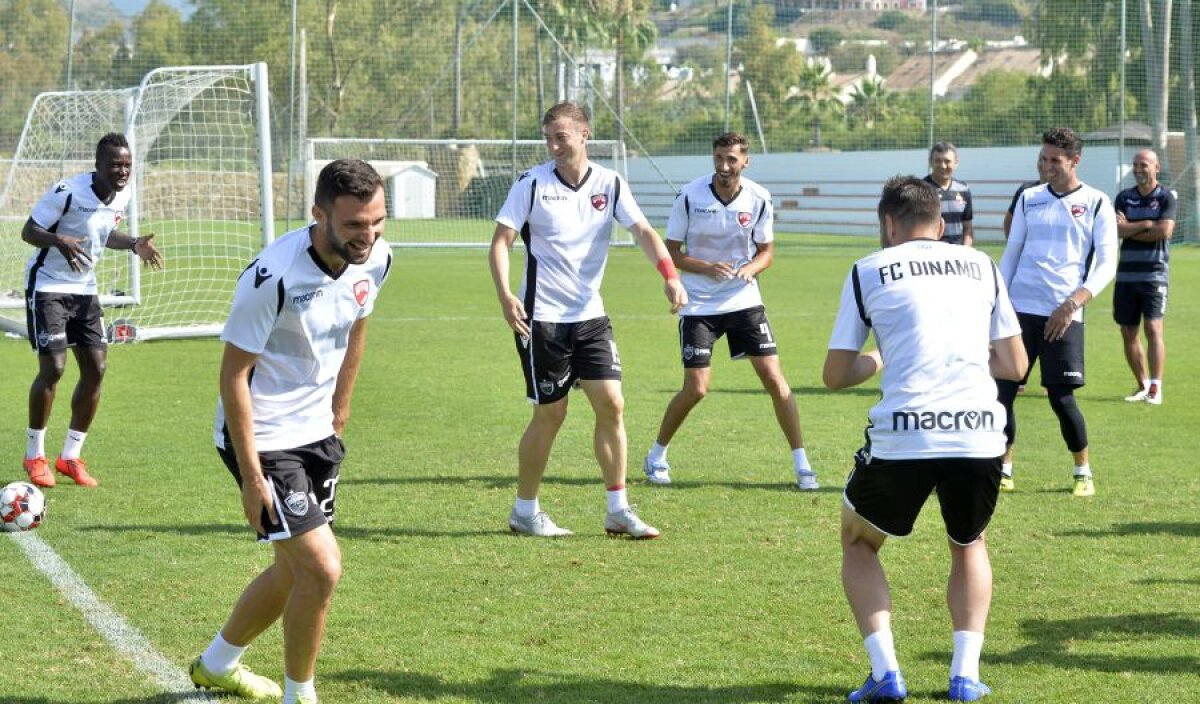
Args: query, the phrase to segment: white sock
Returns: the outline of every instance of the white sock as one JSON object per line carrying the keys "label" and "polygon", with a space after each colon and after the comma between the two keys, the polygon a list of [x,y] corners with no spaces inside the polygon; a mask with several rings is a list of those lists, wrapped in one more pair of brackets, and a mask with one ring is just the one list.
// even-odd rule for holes
{"label": "white sock", "polygon": [[307,697],[312,701],[316,701],[315,679],[311,679],[303,682],[297,682],[285,676],[285,684],[283,700],[283,704],[296,704],[301,696]]}
{"label": "white sock", "polygon": [[882,680],[888,671],[900,671],[895,651],[892,633],[890,630],[879,630],[864,639],[864,644],[871,662],[872,676],[877,681]]}
{"label": "white sock", "polygon": [[648,453],[648,459],[650,464],[662,463],[666,462],[668,447],[655,442],[650,449]]}
{"label": "white sock", "polygon": [[1141,390],[1146,391],[1148,390],[1153,380],[1147,379],[1142,379],[1141,384]]}
{"label": "white sock", "polygon": [[1002,463],[1001,471],[1003,476],[1011,478],[1013,474],[1013,463],[1009,462],[1010,463]]}
{"label": "white sock", "polygon": [[79,459],[82,447],[87,436],[87,433],[69,429],[68,430],[61,455],[62,459]]}
{"label": "white sock", "polygon": [[1074,476],[1082,476],[1091,477],[1092,475],[1089,462],[1082,465],[1076,465],[1074,471]]}
{"label": "white sock", "polygon": [[219,632],[201,656],[202,663],[209,672],[218,676],[222,676],[232,672],[237,665],[246,649],[246,646],[236,646],[228,643]]}
{"label": "white sock", "polygon": [[518,516],[525,518],[531,518],[537,514],[540,510],[539,501],[537,497],[530,499],[523,499],[518,496],[515,501],[515,511]]}
{"label": "white sock", "polygon": [[623,486],[618,489],[610,489],[606,491],[607,509],[608,513],[615,513],[629,508],[626,490]]}
{"label": "white sock", "polygon": [[26,459],[32,459],[45,456],[44,442],[46,432],[45,428],[39,429],[27,428],[27,440]]}
{"label": "white sock", "polygon": [[979,661],[985,634],[980,632],[964,631],[954,631],[953,636],[953,655],[950,674],[951,677],[966,677],[974,681],[979,681]]}
{"label": "white sock", "polygon": [[1151,387],[1157,387],[1157,392],[1160,396],[1162,392],[1162,379],[1157,379],[1152,378],[1148,380],[1148,385],[1143,388],[1149,389]]}
{"label": "white sock", "polygon": [[801,447],[792,450],[793,459],[795,471],[798,473],[812,473],[812,469],[806,455],[805,448]]}

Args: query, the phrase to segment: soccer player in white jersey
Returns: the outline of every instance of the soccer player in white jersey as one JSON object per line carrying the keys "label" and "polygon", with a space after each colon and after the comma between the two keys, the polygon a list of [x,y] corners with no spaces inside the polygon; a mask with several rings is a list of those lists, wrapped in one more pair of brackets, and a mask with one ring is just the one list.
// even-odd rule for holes
{"label": "soccer player in white jersey", "polygon": [[[498,217],[490,252],[490,269],[504,318],[513,332],[534,414],[519,443],[517,496],[508,523],[513,532],[543,537],[570,535],[571,531],[558,527],[540,507],[538,491],[554,440],[566,416],[569,389],[578,382],[595,412],[594,451],[607,487],[606,532],[644,539],[657,537],[660,531],[642,521],[629,505],[626,492],[627,442],[623,419],[624,401],[621,388],[621,363],[599,290],[607,258],[614,219],[630,230],[642,250],[665,279],[664,291],[673,313],[678,311],[688,299],[665,245],[643,215],[623,179],[615,172],[589,160],[585,149],[592,130],[586,111],[570,102],[551,106],[542,119],[542,129],[552,161],[529,170],[514,184]],[[519,295],[512,294],[509,282],[509,251],[519,232],[525,246],[526,264]]]}
{"label": "soccer player in white jersey", "polygon": [[[1117,220],[1112,204],[1104,193],[1081,182],[1077,174],[1083,143],[1071,128],[1054,128],[1044,132],[1039,159],[1039,174],[1045,183],[1024,190],[1019,197],[1000,267],[1021,323],[1023,342],[1031,363],[1040,357],[1041,381],[1074,462],[1072,494],[1079,497],[1093,496],[1095,489],[1089,461],[1086,423],[1074,397],[1074,390],[1085,384],[1083,307],[1115,278],[1118,256]],[[999,381],[999,396],[1009,416],[1005,431],[1008,444],[1003,465],[1003,490],[1014,490],[1013,459],[1017,425],[1012,403],[1025,378],[1017,382]]]}
{"label": "soccer player in white jersey", "polygon": [[[841,526],[843,586],[872,665],[864,686],[848,695],[851,702],[900,701],[908,694],[893,644],[889,587],[878,554],[887,536],[908,536],[925,501],[936,488],[952,561],[946,594],[954,632],[948,696],[953,701],[976,701],[991,692],[979,679],[979,660],[991,596],[993,578],[983,533],[997,504],[1005,409],[998,403],[994,378],[1020,379],[1029,364],[1019,338],[1020,328],[998,271],[986,253],[939,241],[943,226],[937,192],[920,178],[896,176],[885,184],[878,209],[883,250],[857,261],[845,282],[823,372],[824,383],[833,390],[856,386],[882,370],[881,399],[869,412],[866,446],[859,450],[844,492]],[[878,350],[860,352],[873,330]]]}
{"label": "soccer player in white jersey", "polygon": [[657,436],[642,465],[651,484],[670,484],[667,447],[693,408],[706,396],[711,377],[711,359],[716,341],[727,334],[731,359],[748,359],[772,400],[775,416],[791,449],[797,487],[813,491],[819,486],[804,449],[797,406],[791,388],[781,370],[774,337],[763,304],[756,277],[773,263],[773,210],[770,192],[741,174],[750,162],[748,139],[737,133],[723,133],[713,140],[714,171],[687,184],[676,199],[668,222],[666,244],[688,294],[688,303],[680,312],[680,344],[684,375],[683,387],[667,405]]}
{"label": "soccer player in white jersey", "polygon": [[239,277],[231,310],[221,337],[225,343],[214,437],[220,456],[240,487],[243,513],[261,541],[272,543],[275,561],[246,587],[224,626],[190,668],[191,680],[199,687],[220,689],[250,698],[279,698],[281,688],[272,680],[252,672],[239,662],[249,643],[282,616],[285,658],[284,704],[317,703],[314,676],[328,609],[342,570],[340,549],[331,528],[335,513],[335,494],[345,447],[341,438],[350,413],[351,396],[365,347],[367,322],[391,264],[390,248],[382,238],[386,209],[382,181],[371,165],[355,160],[337,160],[324,167],[318,177],[312,213],[315,223],[288,233],[266,247]]}
{"label": "soccer player in white jersey", "polygon": [[118,230],[130,197],[125,188],[132,174],[132,155],[124,134],[108,133],[96,145],[95,170],[55,183],[40,199],[23,227],[22,239],[38,249],[26,265],[26,309],[29,340],[38,355],[39,370],[29,393],[27,445],[23,466],[33,484],[51,488],[56,482],[45,454],[45,436],[59,381],[65,370],[67,347],[72,347],[81,373],[71,399],[71,417],[62,451],[54,468],[81,486],[94,487],[98,484],[81,458],[82,447],[99,405],[107,349],[95,269],[104,249],[131,250],[153,268],[161,268],[163,259],[153,244],[153,233],[136,239]]}

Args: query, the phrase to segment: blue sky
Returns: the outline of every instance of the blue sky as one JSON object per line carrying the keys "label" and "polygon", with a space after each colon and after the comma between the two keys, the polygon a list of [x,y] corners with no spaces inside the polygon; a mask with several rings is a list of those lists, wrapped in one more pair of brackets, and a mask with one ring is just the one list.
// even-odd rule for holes
{"label": "blue sky", "polygon": [[[149,0],[110,0],[113,6],[125,15],[130,16],[140,13],[149,2]],[[184,15],[188,15],[193,10],[190,0],[164,0],[165,3],[180,10]]]}

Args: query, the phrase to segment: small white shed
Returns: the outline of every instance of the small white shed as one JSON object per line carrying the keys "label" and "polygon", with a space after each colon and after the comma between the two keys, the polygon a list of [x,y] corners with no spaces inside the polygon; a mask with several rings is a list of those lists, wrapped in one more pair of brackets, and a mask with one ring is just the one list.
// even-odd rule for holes
{"label": "small white shed", "polygon": [[397,219],[430,219],[435,217],[436,189],[437,174],[421,162],[410,162],[392,173],[388,179],[388,191],[390,206],[390,217]]}

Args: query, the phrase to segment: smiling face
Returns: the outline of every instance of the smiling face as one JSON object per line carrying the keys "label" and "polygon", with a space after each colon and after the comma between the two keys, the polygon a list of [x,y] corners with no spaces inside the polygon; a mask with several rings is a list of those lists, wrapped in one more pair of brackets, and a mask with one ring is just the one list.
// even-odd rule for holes
{"label": "smiling face", "polygon": [[958,160],[956,152],[952,150],[936,151],[931,154],[929,161],[930,171],[935,181],[941,184],[948,184],[952,178],[954,172],[958,164]]}
{"label": "smiling face", "polygon": [[730,146],[719,146],[713,149],[713,162],[716,182],[722,189],[731,190],[736,188],[740,182],[740,175],[749,164],[750,158],[741,145],[732,145]]}
{"label": "smiling face", "polygon": [[130,150],[125,147],[110,147],[103,150],[97,160],[95,166],[94,184],[111,192],[120,192],[125,188],[129,181],[132,171],[132,156]]}
{"label": "smiling face", "polygon": [[1038,167],[1039,175],[1056,193],[1063,193],[1072,189],[1077,183],[1076,170],[1080,160],[1080,154],[1072,155],[1065,149],[1048,144],[1043,144],[1039,154]]}
{"label": "smiling face", "polygon": [[386,211],[384,191],[380,187],[370,199],[363,201],[352,195],[344,195],[336,197],[328,213],[320,207],[314,206],[312,213],[316,221],[318,232],[326,248],[342,261],[353,264],[362,264],[367,261],[375,243],[383,233]]}
{"label": "smiling face", "polygon": [[1132,165],[1132,170],[1137,186],[1144,192],[1149,192],[1158,184],[1158,175],[1160,171],[1160,164],[1156,153],[1148,149],[1139,151],[1135,156]]}
{"label": "smiling face", "polygon": [[561,117],[543,125],[543,133],[547,149],[557,166],[564,167],[579,167],[586,161],[586,143],[590,135],[590,127],[570,117]]}

